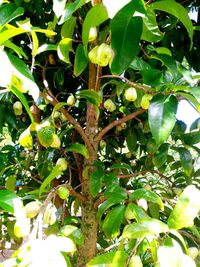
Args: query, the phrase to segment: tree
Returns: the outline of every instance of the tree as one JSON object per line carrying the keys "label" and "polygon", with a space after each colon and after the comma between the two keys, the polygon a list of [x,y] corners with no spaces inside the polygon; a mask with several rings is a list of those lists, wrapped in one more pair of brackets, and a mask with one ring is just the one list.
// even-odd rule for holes
{"label": "tree", "polygon": [[113,15],[113,6],[107,6],[107,2],[79,0],[73,1],[16,1],[1,1],[0,10],[0,53],[1,119],[0,128],[2,140],[0,154],[1,188],[0,195],[2,240],[10,242],[15,251],[12,259],[8,259],[2,266],[62,266],[179,266],[195,266],[194,258],[198,263],[200,193],[199,188],[199,171],[196,163],[199,155],[200,121],[196,120],[191,127],[191,132],[187,132],[184,122],[176,120],[177,101],[184,98],[200,111],[198,79],[199,62],[194,59],[194,55],[198,55],[199,26],[191,24],[186,7],[173,0],[153,1],[131,0]]}

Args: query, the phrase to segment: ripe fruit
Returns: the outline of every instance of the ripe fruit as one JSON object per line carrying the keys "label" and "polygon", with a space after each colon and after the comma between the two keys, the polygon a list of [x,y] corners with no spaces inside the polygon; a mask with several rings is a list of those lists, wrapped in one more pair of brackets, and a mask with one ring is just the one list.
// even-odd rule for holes
{"label": "ripe fruit", "polygon": [[90,60],[93,64],[97,64],[97,54],[99,46],[95,46],[89,53],[88,56]]}
{"label": "ripe fruit", "polygon": [[24,218],[20,220],[18,220],[16,221],[14,227],[14,235],[18,238],[24,237],[28,235],[30,232],[30,220],[28,219],[24,219]]}
{"label": "ripe fruit", "polygon": [[95,27],[91,27],[93,28],[90,28],[88,40],[88,42],[93,42],[97,37],[97,28]]}
{"label": "ripe fruit", "polygon": [[115,111],[116,107],[116,106],[112,100],[111,99],[107,99],[104,103],[104,109],[105,107],[108,111],[112,112]]}
{"label": "ripe fruit", "polygon": [[22,105],[20,101],[16,101],[13,105],[14,114],[17,116],[23,115],[22,114]]}
{"label": "ripe fruit", "polygon": [[67,101],[67,105],[72,106],[75,104],[75,98],[72,93],[68,98]]}
{"label": "ripe fruit", "polygon": [[144,94],[141,100],[141,103],[140,104],[143,109],[148,109],[150,104],[150,100],[151,100],[153,96],[149,94],[145,94],[145,96]]}
{"label": "ripe fruit", "polygon": [[64,186],[60,186],[57,191],[57,193],[60,198],[64,200],[68,198],[70,194],[70,192],[68,188]]}
{"label": "ripe fruit", "polygon": [[32,136],[30,132],[29,128],[25,130],[20,136],[18,140],[19,144],[24,147],[30,150],[33,148],[33,141]]}
{"label": "ripe fruit", "polygon": [[49,204],[48,205],[44,213],[43,218],[43,223],[49,225],[53,225],[56,221],[56,210],[55,205],[54,207],[51,203]]}
{"label": "ripe fruit", "polygon": [[41,205],[38,201],[32,201],[25,205],[26,215],[26,217],[31,219],[32,218],[36,217],[40,209]]}
{"label": "ripe fruit", "polygon": [[56,163],[57,166],[59,166],[59,168],[61,171],[65,171],[67,169],[68,165],[67,160],[66,162],[65,158],[59,158]]}
{"label": "ripe fruit", "polygon": [[89,53],[88,56],[90,60],[93,64],[98,64],[100,66],[104,67],[108,65],[111,61],[113,57],[113,52],[110,46],[105,43],[103,43],[99,46],[95,46]]}
{"label": "ripe fruit", "polygon": [[53,134],[53,141],[50,146],[53,148],[60,148],[61,144],[60,138],[57,136],[59,135]]}
{"label": "ripe fruit", "polygon": [[126,88],[124,96],[127,101],[132,102],[136,100],[137,98],[137,93],[135,88],[131,87],[127,89]]}
{"label": "ripe fruit", "polygon": [[192,259],[196,259],[197,255],[198,257],[199,251],[197,248],[198,247],[189,247],[188,250],[188,254]]}

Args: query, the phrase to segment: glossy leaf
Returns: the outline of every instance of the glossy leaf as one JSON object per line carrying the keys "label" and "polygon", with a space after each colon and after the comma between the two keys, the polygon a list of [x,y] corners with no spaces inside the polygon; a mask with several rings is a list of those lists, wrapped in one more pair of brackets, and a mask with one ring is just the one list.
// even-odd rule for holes
{"label": "glossy leaf", "polygon": [[3,45],[8,48],[9,48],[15,52],[19,57],[23,56],[25,59],[29,59],[28,58],[26,54],[21,47],[20,47],[16,45],[12,42],[9,40],[8,40],[4,42]]}
{"label": "glossy leaf", "polygon": [[127,198],[127,194],[125,189],[124,189],[118,185],[117,184],[113,184],[109,186],[108,186],[104,194],[105,194],[106,197],[108,202],[111,203],[119,203],[123,201]]}
{"label": "glossy leaf", "polygon": [[107,201],[105,201],[98,207],[97,218],[98,222],[101,223],[101,220],[103,215],[106,211],[108,209],[112,206],[116,204],[115,203],[111,203]]}
{"label": "glossy leaf", "polygon": [[106,236],[110,239],[118,236],[120,232],[120,226],[123,220],[125,211],[125,206],[121,205],[116,207],[115,207],[110,211],[108,213],[105,218],[103,222],[102,228]]}
{"label": "glossy leaf", "polygon": [[142,199],[146,199],[144,200],[150,201],[154,203],[157,203],[163,211],[164,207],[164,205],[160,197],[155,193],[151,191],[144,189],[136,189],[132,194],[131,192],[130,198],[129,196],[130,200]]}
{"label": "glossy leaf", "polygon": [[118,267],[126,266],[126,263],[128,255],[127,255],[125,251],[110,251],[97,256],[91,260],[89,262],[87,265],[89,267],[111,266]]}
{"label": "glossy leaf", "polygon": [[129,203],[127,207],[126,206],[125,218],[129,220],[135,219],[137,222],[143,219],[148,217],[148,216],[143,209],[139,206],[133,203]]}
{"label": "glossy leaf", "polygon": [[197,98],[193,95],[189,93],[185,92],[177,91],[177,95],[178,94],[182,96],[186,99],[191,103],[192,103],[197,110],[199,113],[200,111],[200,104],[199,99],[195,99]]}
{"label": "glossy leaf", "polygon": [[82,155],[86,158],[89,158],[89,154],[87,149],[83,144],[77,143],[73,143],[75,144],[72,144],[68,147],[67,147],[66,151],[69,151],[81,154]]}
{"label": "glossy leaf", "polygon": [[40,46],[37,51],[36,53],[37,55],[41,53],[46,51],[50,51],[55,50],[56,52],[57,48],[57,45],[49,44],[45,44],[41,46]]}
{"label": "glossy leaf", "polygon": [[82,232],[77,227],[73,225],[66,225],[62,227],[60,231],[60,234],[67,237],[71,238],[75,243],[79,245],[83,244],[84,239],[83,236]]}
{"label": "glossy leaf", "polygon": [[96,91],[92,90],[83,90],[79,91],[77,95],[81,98],[86,98],[88,101],[89,102],[94,105],[98,107],[101,102],[102,102],[102,98]]}
{"label": "glossy leaf", "polygon": [[125,238],[133,239],[142,238],[146,237],[150,235],[157,235],[161,233],[165,233],[169,231],[168,226],[159,220],[150,218],[146,218],[137,223],[135,223],[135,222],[124,227],[123,236]]}
{"label": "glossy leaf", "polygon": [[157,23],[156,19],[156,15],[155,15],[154,11],[149,8],[147,10],[147,14],[143,19],[143,27],[141,39],[150,42],[158,42],[162,40],[164,36],[164,35],[160,30]]}
{"label": "glossy leaf", "polygon": [[101,187],[102,180],[104,175],[104,171],[100,169],[98,169],[92,173],[89,180],[89,188],[90,192],[94,198],[95,197],[96,197],[99,192],[99,191]]}
{"label": "glossy leaf", "polygon": [[62,26],[61,30],[61,34],[62,38],[72,38],[73,36],[74,29],[76,24],[76,17],[73,17],[73,16],[67,20]]}
{"label": "glossy leaf", "polygon": [[159,168],[165,164],[167,160],[169,145],[170,144],[165,143],[161,145],[158,152],[155,154],[152,160],[154,165],[158,168]]}
{"label": "glossy leaf", "polygon": [[70,49],[71,47],[72,39],[68,38],[65,38],[61,40],[58,45],[58,57],[63,61],[66,63],[70,63],[69,54]]}
{"label": "glossy leaf", "polygon": [[142,32],[142,17],[133,17],[133,15],[136,11],[140,13],[145,14],[145,9],[143,0],[135,0],[137,1],[132,1],[122,8],[114,17],[111,21],[111,45],[114,52],[114,58],[111,66],[111,70],[113,74],[121,74],[125,70],[126,70],[136,55],[138,48]]}
{"label": "glossy leaf", "polygon": [[114,163],[114,164],[110,166],[110,170],[119,169],[125,169],[130,172],[132,173],[132,169],[129,164],[123,163],[124,162],[120,163]]}
{"label": "glossy leaf", "polygon": [[174,16],[180,20],[185,27],[188,32],[189,37],[191,41],[191,46],[192,48],[193,32],[193,26],[188,14],[188,11],[180,4],[173,0],[164,0],[162,1],[158,1],[151,4],[150,6],[153,10],[157,10],[166,12]]}
{"label": "glossy leaf", "polygon": [[7,212],[14,213],[14,204],[17,200],[17,202],[20,201],[20,198],[13,192],[6,190],[0,190],[0,207]]}
{"label": "glossy leaf", "polygon": [[6,41],[15,36],[28,32],[28,30],[25,30],[21,28],[12,27],[12,28],[7,29],[3,31],[0,31],[0,44],[2,44]]}
{"label": "glossy leaf", "polygon": [[129,130],[126,138],[127,148],[128,146],[129,151],[133,153],[133,151],[134,153],[137,146],[137,136],[135,131],[133,130]]}
{"label": "glossy leaf", "polygon": [[193,226],[195,217],[197,216],[200,209],[200,190],[195,187],[196,186],[190,185],[185,188],[183,192],[179,197],[177,202],[172,212],[169,217],[167,222],[169,227],[175,229],[180,229],[186,227],[191,227]]}
{"label": "glossy leaf", "polygon": [[33,45],[32,52],[32,56],[35,57],[37,53],[39,47],[39,43],[36,32],[35,31],[31,31],[32,41]]}
{"label": "glossy leaf", "polygon": [[80,44],[77,49],[76,52],[74,66],[74,74],[76,77],[80,75],[85,69],[86,68],[88,63],[88,59],[85,55],[84,49],[82,44]]}
{"label": "glossy leaf", "polygon": [[149,124],[153,137],[158,145],[159,144],[160,144],[167,140],[175,124],[176,120],[177,102],[176,98],[172,95],[167,97],[162,95],[156,95],[152,100],[149,108],[148,117]]}
{"label": "glossy leaf", "polygon": [[24,9],[22,7],[18,7],[14,4],[8,4],[0,6],[0,15],[1,13],[0,20],[0,26],[2,26],[7,23],[8,23],[17,17],[18,17],[24,14]]}
{"label": "glossy leaf", "polygon": [[179,147],[178,150],[180,156],[181,164],[186,175],[189,176],[192,174],[193,170],[193,162],[192,155],[189,150],[183,147]]}
{"label": "glossy leaf", "polygon": [[184,134],[181,136],[183,139],[185,144],[190,145],[199,144],[200,142],[200,131],[192,131],[194,132]]}
{"label": "glossy leaf", "polygon": [[54,167],[51,172],[44,180],[41,186],[40,185],[39,194],[40,196],[44,191],[46,187],[50,184],[52,180],[56,178],[56,177],[61,175],[62,173],[61,169],[60,171],[60,165],[59,167],[58,165]]}
{"label": "glossy leaf", "polygon": [[[86,53],[87,51],[87,47],[89,35],[90,28],[98,26],[108,19],[108,15],[107,10],[103,4],[97,4],[99,5],[95,5],[92,9],[90,9],[85,18],[83,23],[82,34],[83,45],[85,50]],[[87,54],[86,55],[87,57]]]}

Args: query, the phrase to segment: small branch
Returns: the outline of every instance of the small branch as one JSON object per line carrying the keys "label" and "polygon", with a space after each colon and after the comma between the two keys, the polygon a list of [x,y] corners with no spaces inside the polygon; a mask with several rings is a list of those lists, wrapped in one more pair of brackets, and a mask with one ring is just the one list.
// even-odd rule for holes
{"label": "small branch", "polygon": [[101,80],[102,71],[102,67],[98,66],[97,67],[96,80],[95,87],[95,91],[99,91]]}
{"label": "small branch", "polygon": [[99,143],[101,139],[102,139],[105,134],[113,128],[119,125],[120,125],[125,122],[135,118],[139,115],[147,111],[143,109],[138,109],[138,110],[118,120],[116,120],[114,121],[104,128],[102,130],[97,136],[95,141],[98,143]]}
{"label": "small branch", "polygon": [[[86,147],[87,147],[90,154],[93,153],[93,148],[89,140],[80,124],[68,113],[66,109],[62,108],[60,110],[63,114],[74,126],[76,130],[81,136],[85,143]],[[55,107],[59,102],[57,100],[52,94],[50,95],[46,93],[40,93],[42,97],[43,97],[48,101]]]}
{"label": "small branch", "polygon": [[152,93],[150,89],[152,88],[145,85],[139,83],[133,82],[128,79],[125,77],[117,75],[104,75],[100,77],[101,79],[104,78],[115,78],[123,80],[128,84],[131,86],[132,86],[137,89],[143,90],[146,93]]}
{"label": "small branch", "polygon": [[179,232],[180,234],[185,236],[189,238],[190,240],[194,240],[196,243],[200,244],[200,240],[192,235],[185,231],[179,230]]}

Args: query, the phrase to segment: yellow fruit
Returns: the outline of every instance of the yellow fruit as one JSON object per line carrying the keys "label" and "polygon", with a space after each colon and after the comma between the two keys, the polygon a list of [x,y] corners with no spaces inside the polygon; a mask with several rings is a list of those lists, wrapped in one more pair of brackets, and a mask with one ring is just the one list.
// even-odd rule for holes
{"label": "yellow fruit", "polygon": [[90,28],[88,40],[88,42],[93,42],[97,37],[97,28],[95,27],[91,27],[93,28]]}
{"label": "yellow fruit", "polygon": [[72,93],[68,98],[67,101],[67,105],[72,106],[75,104],[75,98]]}
{"label": "yellow fruit", "polygon": [[93,64],[97,64],[97,54],[99,46],[95,46],[89,53],[88,56],[90,60]]}
{"label": "yellow fruit", "polygon": [[27,218],[31,218],[29,219],[36,217],[40,209],[41,205],[38,201],[32,201],[25,205],[26,214]]}
{"label": "yellow fruit", "polygon": [[19,144],[24,147],[30,150],[31,149],[33,148],[33,141],[29,128],[25,130],[20,136],[18,140]]}
{"label": "yellow fruit", "polygon": [[104,109],[105,107],[108,111],[112,112],[116,110],[116,106],[112,100],[111,99],[107,99],[104,103]]}
{"label": "yellow fruit", "polygon": [[49,225],[53,225],[56,221],[57,217],[56,219],[56,210],[55,205],[54,207],[51,203],[49,204],[48,205],[44,213],[43,218],[43,223]]}
{"label": "yellow fruit", "polygon": [[59,119],[61,115],[62,114],[58,111],[55,111],[53,117],[55,119]]}
{"label": "yellow fruit", "polygon": [[97,51],[97,64],[100,66],[104,67],[108,65],[112,59],[113,57],[113,52],[111,48],[108,44],[104,43],[100,45]]}
{"label": "yellow fruit", "polygon": [[23,115],[22,114],[22,105],[20,101],[16,101],[13,105],[14,114],[17,116]]}
{"label": "yellow fruit", "polygon": [[131,87],[127,89],[126,88],[124,96],[127,101],[132,102],[136,100],[137,98],[137,93],[135,88]]}
{"label": "yellow fruit", "polygon": [[60,186],[57,191],[57,193],[60,198],[64,200],[68,198],[70,194],[70,192],[68,188],[64,186]]}
{"label": "yellow fruit", "polygon": [[41,145],[45,147],[49,147],[53,142],[53,138],[55,130],[54,127],[46,125],[47,124],[44,124],[40,125],[36,127],[37,133],[38,138]]}
{"label": "yellow fruit", "polygon": [[66,162],[65,158],[59,158],[56,163],[57,167],[58,165],[61,171],[65,171],[67,169],[68,165],[67,160]]}
{"label": "yellow fruit", "polygon": [[145,96],[144,94],[141,100],[141,103],[140,104],[143,109],[148,109],[150,104],[150,100],[151,100],[153,96],[149,94],[145,94]]}
{"label": "yellow fruit", "polygon": [[50,146],[53,148],[60,148],[61,144],[60,138],[57,136],[59,135],[53,134],[53,141]]}
{"label": "yellow fruit", "polygon": [[14,227],[14,235],[18,238],[24,237],[29,235],[30,231],[30,220],[28,219],[24,219],[24,218],[20,220],[18,220],[16,221]]}

